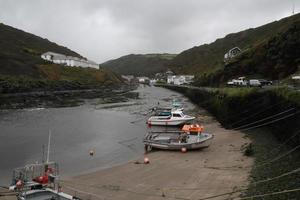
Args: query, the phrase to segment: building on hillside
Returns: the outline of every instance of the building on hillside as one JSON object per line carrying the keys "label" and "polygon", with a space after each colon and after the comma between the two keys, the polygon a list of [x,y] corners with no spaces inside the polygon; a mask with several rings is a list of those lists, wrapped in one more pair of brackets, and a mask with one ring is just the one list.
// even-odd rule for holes
{"label": "building on hillside", "polygon": [[131,82],[134,78],[134,76],[132,75],[122,75],[122,78],[129,82]]}
{"label": "building on hillside", "polygon": [[189,84],[193,81],[194,77],[194,75],[175,75],[171,76],[168,76],[167,79],[167,83],[170,84],[178,85]]}
{"label": "building on hillside", "polygon": [[174,74],[175,73],[170,70],[169,70],[163,73],[162,72],[160,73],[156,73],[155,75],[155,79],[159,82],[167,82],[167,77],[169,76],[173,76]]}
{"label": "building on hillside", "polygon": [[149,81],[150,85],[152,85],[156,84],[158,80],[154,79],[150,79]]}
{"label": "building on hillside", "polygon": [[194,81],[194,77],[196,76],[193,75],[185,75],[185,80],[186,84],[189,84],[193,82]]}
{"label": "building on hillside", "polygon": [[300,75],[294,75],[296,76],[292,76],[292,80],[300,80]]}
{"label": "building on hillside", "polygon": [[93,61],[82,58],[75,57],[71,56],[65,56],[67,55],[51,52],[47,52],[41,55],[42,60],[43,59],[53,63],[67,66],[74,67],[82,67],[86,68],[87,67],[99,69],[99,65]]}
{"label": "building on hillside", "polygon": [[227,62],[234,57],[240,54],[242,51],[239,47],[235,47],[231,49],[224,55],[224,60],[225,64]]}
{"label": "building on hillside", "polygon": [[169,70],[165,72],[166,76],[170,76],[175,75],[173,74],[175,73],[170,70]]}
{"label": "building on hillside", "polygon": [[137,77],[139,83],[149,83],[150,81],[151,80],[147,77]]}

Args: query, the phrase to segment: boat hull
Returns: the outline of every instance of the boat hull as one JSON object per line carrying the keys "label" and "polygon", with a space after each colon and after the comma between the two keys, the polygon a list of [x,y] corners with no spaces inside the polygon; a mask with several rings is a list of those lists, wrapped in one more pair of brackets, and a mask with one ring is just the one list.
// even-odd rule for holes
{"label": "boat hull", "polygon": [[147,122],[150,125],[167,126],[178,126],[191,121],[195,119],[195,117],[185,117],[187,118],[177,119],[165,119],[153,118],[149,118]]}
{"label": "boat hull", "polygon": [[182,148],[186,148],[188,150],[195,150],[209,147],[214,136],[211,134],[205,133],[206,137],[198,141],[191,143],[169,143],[157,141],[149,140],[145,139],[144,141],[144,145],[150,147],[150,149],[155,148],[155,149],[170,150],[182,150]]}
{"label": "boat hull", "polygon": [[32,190],[25,192],[24,192],[18,195],[17,198],[19,200],[45,200],[47,199],[52,200],[50,199],[57,200],[73,200],[80,199],[62,192],[58,192],[57,190],[53,190],[49,188],[45,188],[47,189],[33,190]]}

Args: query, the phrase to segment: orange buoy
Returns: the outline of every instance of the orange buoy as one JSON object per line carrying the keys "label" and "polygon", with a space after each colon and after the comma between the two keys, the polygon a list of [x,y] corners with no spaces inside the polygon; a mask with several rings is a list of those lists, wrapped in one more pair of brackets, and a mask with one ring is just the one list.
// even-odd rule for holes
{"label": "orange buoy", "polygon": [[182,153],[186,153],[187,152],[187,148],[186,147],[182,147],[181,150]]}
{"label": "orange buoy", "polygon": [[90,150],[89,154],[91,155],[89,156],[93,156],[95,152],[94,150]]}
{"label": "orange buoy", "polygon": [[144,164],[149,164],[150,162],[149,158],[147,157],[145,157],[144,160]]}

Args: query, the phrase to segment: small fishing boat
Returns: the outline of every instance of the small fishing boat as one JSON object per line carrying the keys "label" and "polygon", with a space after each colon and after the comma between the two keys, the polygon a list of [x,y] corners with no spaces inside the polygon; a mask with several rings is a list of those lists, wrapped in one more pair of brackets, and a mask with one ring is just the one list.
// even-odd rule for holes
{"label": "small fishing boat", "polygon": [[17,168],[13,170],[12,184],[8,189],[17,193],[17,199],[20,200],[69,200],[80,199],[78,198],[62,192],[58,180],[58,164],[54,162],[47,162],[43,163],[40,163],[27,165],[24,167]]}
{"label": "small fishing boat", "polygon": [[167,109],[159,109],[155,110],[155,112],[147,121],[148,124],[151,125],[172,126],[177,126],[191,121],[195,119],[195,117],[187,115],[185,115],[181,109],[176,109],[171,108]]}
{"label": "small fishing boat", "polygon": [[213,138],[213,134],[205,133],[201,132],[203,131],[203,127],[198,125],[184,125],[182,129],[182,131],[161,131],[149,132],[144,138],[143,142],[145,146],[145,150],[148,151],[152,149],[152,148],[168,150],[194,150],[208,147],[211,143],[211,141]]}
{"label": "small fishing boat", "polygon": [[59,182],[59,168],[57,162],[50,162],[49,159],[50,146],[51,132],[49,131],[48,149],[46,161],[44,163],[44,155],[43,158],[43,162],[41,163],[29,164],[23,167],[17,168],[13,170],[12,184],[8,189],[15,192],[18,200],[78,200],[79,198],[72,196],[61,191],[61,186]]}
{"label": "small fishing boat", "polygon": [[180,100],[176,99],[173,99],[171,104],[173,108],[183,110],[183,104]]}

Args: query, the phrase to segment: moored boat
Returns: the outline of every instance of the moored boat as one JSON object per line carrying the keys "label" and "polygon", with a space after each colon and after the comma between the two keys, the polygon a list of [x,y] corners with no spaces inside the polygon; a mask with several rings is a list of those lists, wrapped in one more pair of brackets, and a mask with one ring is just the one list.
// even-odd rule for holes
{"label": "moored boat", "polygon": [[149,125],[153,125],[170,126],[177,126],[191,121],[195,119],[195,117],[187,115],[184,114],[182,110],[178,109],[170,109],[168,110],[160,110],[155,112],[155,114],[148,119],[147,122]]}
{"label": "moored boat", "polygon": [[182,110],[183,112],[183,103],[181,101],[177,99],[173,99],[172,102],[172,107],[176,109]]}
{"label": "moored boat", "polygon": [[69,200],[80,199],[78,198],[62,192],[58,180],[58,164],[54,162],[47,162],[45,163],[33,164],[27,165],[24,167],[14,169],[13,172],[12,185],[8,188],[12,191],[17,192],[17,199],[20,200],[63,200]]}
{"label": "moored boat", "polygon": [[183,131],[161,131],[149,132],[144,138],[143,142],[146,150],[151,150],[152,148],[168,150],[181,150],[184,148],[187,150],[194,150],[203,148],[208,147],[211,143],[212,138],[213,140],[213,134],[207,133],[203,133],[203,127],[196,125],[185,125],[182,130]]}

